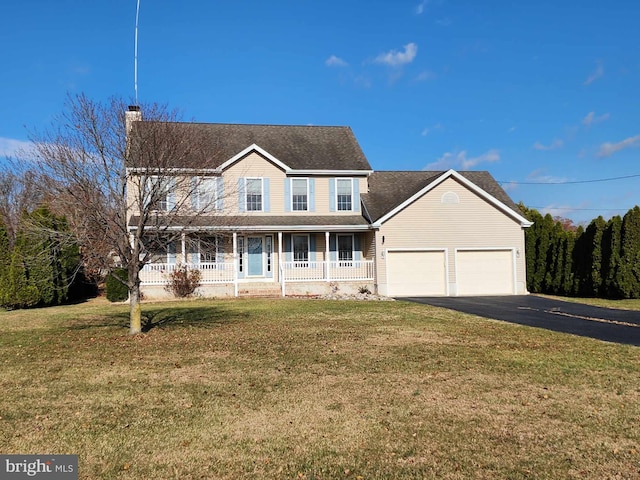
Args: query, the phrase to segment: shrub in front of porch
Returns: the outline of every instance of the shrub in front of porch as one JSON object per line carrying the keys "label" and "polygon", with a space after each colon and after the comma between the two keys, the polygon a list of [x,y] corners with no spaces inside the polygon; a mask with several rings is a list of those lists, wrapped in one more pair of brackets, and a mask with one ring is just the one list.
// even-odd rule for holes
{"label": "shrub in front of porch", "polygon": [[165,288],[168,292],[179,298],[184,298],[193,295],[195,291],[201,284],[201,273],[199,269],[195,268],[191,268],[186,265],[179,265],[167,275],[168,283]]}

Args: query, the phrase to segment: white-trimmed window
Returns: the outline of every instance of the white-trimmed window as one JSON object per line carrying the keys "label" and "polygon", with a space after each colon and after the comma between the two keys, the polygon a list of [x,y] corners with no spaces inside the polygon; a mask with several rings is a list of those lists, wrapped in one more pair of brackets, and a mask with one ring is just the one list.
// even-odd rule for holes
{"label": "white-trimmed window", "polygon": [[164,243],[161,238],[148,239],[144,248],[149,254],[149,263],[156,264],[172,264],[176,263],[176,242],[172,241]]}
{"label": "white-trimmed window", "polygon": [[263,178],[245,178],[245,203],[247,211],[263,211]]}
{"label": "white-trimmed window", "polygon": [[292,178],[291,181],[291,203],[293,211],[308,211],[309,187],[309,183],[307,178]]}
{"label": "white-trimmed window", "polygon": [[349,179],[338,178],[336,181],[336,203],[338,211],[349,211],[353,210],[353,180],[349,178]]}
{"label": "white-trimmed window", "polygon": [[220,177],[194,177],[192,181],[193,183],[193,206],[194,210],[208,212],[217,210],[220,208],[221,196],[219,188]]}
{"label": "white-trimmed window", "polygon": [[266,268],[267,272],[272,272],[273,266],[273,237],[268,234],[265,238],[266,261]]}
{"label": "white-trimmed window", "polygon": [[353,235],[346,235],[338,234],[337,239],[338,261],[340,266],[351,266],[354,259],[354,239]]}
{"label": "white-trimmed window", "polygon": [[176,179],[167,177],[155,176],[151,176],[146,178],[143,195],[145,206],[150,205],[152,210],[165,212],[173,210],[176,205]]}
{"label": "white-trimmed window", "polygon": [[238,265],[238,270],[241,274],[243,272],[244,262],[243,264],[244,254],[244,247],[245,243],[244,241],[244,237],[239,236],[237,239],[237,243]]}
{"label": "white-trimmed window", "polygon": [[297,235],[293,234],[292,237],[292,247],[294,266],[299,267],[308,267],[309,257],[309,235]]}
{"label": "white-trimmed window", "polygon": [[208,236],[206,237],[202,237],[198,239],[198,243],[199,263],[217,263],[222,262],[223,248],[223,239],[218,236]]}

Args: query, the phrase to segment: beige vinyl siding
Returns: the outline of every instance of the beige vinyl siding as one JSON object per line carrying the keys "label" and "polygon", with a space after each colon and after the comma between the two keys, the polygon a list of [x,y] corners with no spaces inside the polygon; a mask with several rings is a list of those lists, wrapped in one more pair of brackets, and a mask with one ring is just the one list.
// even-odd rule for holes
{"label": "beige vinyl siding", "polygon": [[[230,213],[234,212],[238,212],[238,179],[247,177],[256,178],[269,178],[269,202],[270,208],[269,212],[259,211],[243,212],[243,215],[257,216],[262,215],[280,215],[284,214],[284,181],[285,175],[283,171],[277,166],[257,153],[253,152],[229,167],[223,172],[225,197],[225,210]],[[263,191],[263,209],[265,200],[264,196],[266,192]]]}
{"label": "beige vinyl siding", "polygon": [[[289,178],[315,178],[315,208],[313,212],[303,211],[295,211],[285,212],[285,184],[286,173],[277,166],[257,153],[253,152],[229,167],[223,172],[225,187],[225,205],[229,199],[231,211],[238,211],[237,196],[238,178],[249,177],[255,177],[270,178],[270,212],[249,212],[250,215],[261,215],[259,214],[303,216],[311,214],[316,215],[352,215],[353,212],[330,212],[329,184],[330,176],[312,175],[296,175]],[[360,194],[366,192],[367,186],[367,176],[356,177],[359,183]],[[227,195],[227,191],[237,192],[233,195]]]}
{"label": "beige vinyl siding", "polygon": [[[378,266],[378,281],[381,288],[381,293],[385,293],[386,278],[385,263],[381,257],[383,250],[397,248],[446,248],[449,253],[448,257],[449,293],[456,296],[455,252],[457,248],[493,248],[514,249],[516,253],[516,277],[517,293],[526,293],[524,246],[524,233],[520,223],[454,179],[449,178],[382,224],[377,236]],[[457,197],[458,203],[442,203],[442,198],[446,193],[445,202]]]}

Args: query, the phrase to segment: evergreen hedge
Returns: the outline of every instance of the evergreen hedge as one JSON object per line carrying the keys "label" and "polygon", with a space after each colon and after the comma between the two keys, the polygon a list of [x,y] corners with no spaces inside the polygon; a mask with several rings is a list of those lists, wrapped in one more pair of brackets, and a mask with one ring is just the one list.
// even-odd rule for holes
{"label": "evergreen hedge", "polygon": [[106,295],[108,300],[112,302],[119,302],[127,300],[129,295],[128,287],[115,277],[116,276],[126,282],[128,277],[128,273],[126,269],[122,268],[118,268],[113,270],[107,277],[106,282]]}

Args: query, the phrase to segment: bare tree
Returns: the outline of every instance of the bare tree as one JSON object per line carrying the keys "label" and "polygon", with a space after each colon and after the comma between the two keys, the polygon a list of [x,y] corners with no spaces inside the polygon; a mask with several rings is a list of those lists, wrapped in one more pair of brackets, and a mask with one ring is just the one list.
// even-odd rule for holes
{"label": "bare tree", "polygon": [[39,184],[45,189],[56,211],[64,213],[80,247],[86,270],[111,274],[116,266],[122,265],[128,272],[125,283],[129,291],[130,313],[130,334],[141,333],[140,272],[158,250],[163,249],[182,238],[185,231],[193,230],[197,225],[215,222],[214,218],[220,216],[220,190],[208,189],[208,185],[220,176],[215,164],[216,139],[208,138],[204,132],[179,122],[177,113],[157,104],[129,108],[121,99],[112,99],[106,103],[95,102],[83,95],[69,97],[63,114],[56,119],[49,130],[32,133],[31,138],[35,145],[35,160],[41,172]]}
{"label": "bare tree", "polygon": [[33,188],[37,175],[31,170],[18,169],[18,162],[12,161],[0,171],[0,220],[5,225],[9,242],[9,248],[13,247],[22,219],[24,213],[32,211],[39,206],[42,201],[41,192],[37,189]]}

